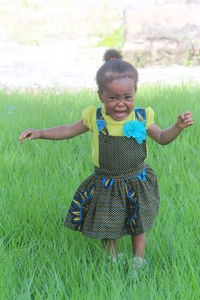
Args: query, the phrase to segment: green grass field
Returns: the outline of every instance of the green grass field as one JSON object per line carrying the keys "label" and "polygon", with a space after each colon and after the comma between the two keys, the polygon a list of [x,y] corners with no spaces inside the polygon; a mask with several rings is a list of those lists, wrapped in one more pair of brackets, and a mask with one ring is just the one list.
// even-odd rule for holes
{"label": "green grass field", "polygon": [[129,236],[119,240],[119,250],[125,254],[126,267],[118,263],[112,268],[103,252],[100,241],[86,238],[80,234],[66,229],[62,223],[77,187],[93,170],[90,154],[90,134],[86,133],[71,140],[61,141],[49,141],[39,140],[20,144],[19,137],[21,131],[29,127],[40,129],[73,122],[80,118],[82,110],[91,104],[100,105],[95,93],[85,91],[75,94],[64,92],[58,94],[55,90],[23,93],[0,91],[1,169],[0,175],[1,195],[0,203],[1,215],[0,244],[0,299],[135,299],[200,299],[200,237],[199,233],[200,217],[199,202],[200,196],[200,167],[199,138],[200,134],[199,117],[200,86],[189,84],[177,87],[149,86],[142,86],[138,92],[135,106],[140,107],[151,106],[155,113],[155,121],[162,129],[171,126],[176,120],[178,114],[188,109],[192,112],[195,122],[194,126],[184,131],[174,143],[163,147],[148,139],[149,151],[148,162],[158,175],[161,197],[160,212],[151,231],[147,233],[147,245],[145,254],[148,264],[144,269],[136,273],[133,268],[131,257],[131,244]]}

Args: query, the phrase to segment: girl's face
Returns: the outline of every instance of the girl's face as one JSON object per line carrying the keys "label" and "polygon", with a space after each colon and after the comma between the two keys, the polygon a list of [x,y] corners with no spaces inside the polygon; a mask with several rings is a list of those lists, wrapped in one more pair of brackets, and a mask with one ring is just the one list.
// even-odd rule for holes
{"label": "girl's face", "polygon": [[106,85],[105,89],[101,92],[99,90],[98,94],[101,101],[104,105],[107,114],[113,119],[117,121],[119,121],[123,120],[133,111],[134,105],[135,94],[134,83],[133,79],[131,79],[127,77],[124,77],[116,79]]}

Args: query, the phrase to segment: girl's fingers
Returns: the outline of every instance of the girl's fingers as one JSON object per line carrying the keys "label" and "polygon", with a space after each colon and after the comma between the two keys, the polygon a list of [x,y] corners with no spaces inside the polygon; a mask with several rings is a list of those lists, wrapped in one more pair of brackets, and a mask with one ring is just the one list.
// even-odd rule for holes
{"label": "girl's fingers", "polygon": [[185,121],[189,122],[193,122],[193,119],[191,118],[189,118]]}
{"label": "girl's fingers", "polygon": [[194,124],[194,122],[192,118],[188,118],[184,120],[184,121],[186,125],[186,126],[190,126]]}
{"label": "girl's fingers", "polygon": [[184,121],[184,115],[182,114],[181,113],[178,117],[179,120]]}
{"label": "girl's fingers", "polygon": [[191,118],[192,120],[192,116],[190,112],[189,111],[184,114],[184,118]]}
{"label": "girl's fingers", "polygon": [[186,111],[183,115],[184,120],[183,118],[184,122],[185,123],[188,125],[192,125],[194,122],[191,114],[190,111]]}
{"label": "girl's fingers", "polygon": [[194,123],[193,119],[192,121],[188,121],[187,124],[191,125],[195,124]]}
{"label": "girl's fingers", "polygon": [[187,116],[189,117],[186,117],[184,121],[187,123],[194,123],[193,118],[191,116]]}
{"label": "girl's fingers", "polygon": [[192,116],[190,115],[184,115],[184,120],[193,120]]}
{"label": "girl's fingers", "polygon": [[187,110],[184,114],[180,114],[178,117],[178,122],[180,127],[181,126],[183,128],[193,125],[194,123],[191,113],[188,111]]}
{"label": "girl's fingers", "polygon": [[31,137],[33,134],[34,133],[33,130],[25,130],[20,136],[20,140],[22,144],[24,142],[22,141],[26,138],[28,138],[30,140],[33,138]]}

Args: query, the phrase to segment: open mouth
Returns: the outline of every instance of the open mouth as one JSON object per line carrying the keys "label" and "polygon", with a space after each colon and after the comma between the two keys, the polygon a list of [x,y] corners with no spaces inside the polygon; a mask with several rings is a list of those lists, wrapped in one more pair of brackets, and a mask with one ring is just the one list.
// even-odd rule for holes
{"label": "open mouth", "polygon": [[118,119],[122,119],[126,118],[127,114],[127,111],[115,111],[114,116],[116,116],[114,117]]}

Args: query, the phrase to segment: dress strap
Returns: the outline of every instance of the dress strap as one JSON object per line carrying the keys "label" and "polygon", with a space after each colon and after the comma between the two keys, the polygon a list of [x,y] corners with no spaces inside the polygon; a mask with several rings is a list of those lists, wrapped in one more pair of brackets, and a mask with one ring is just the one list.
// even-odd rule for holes
{"label": "dress strap", "polygon": [[100,108],[97,108],[96,113],[96,118],[97,120],[101,120],[104,119],[102,113],[102,108],[98,107]]}
{"label": "dress strap", "polygon": [[141,108],[136,108],[134,109],[136,118],[139,122],[146,121],[146,113],[145,109]]}
{"label": "dress strap", "polygon": [[108,132],[106,125],[106,122],[102,114],[102,108],[97,108],[96,113],[96,118],[97,126],[99,133],[100,134],[104,134],[109,135]]}

